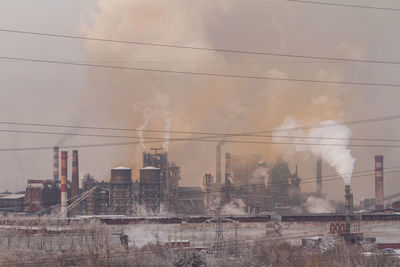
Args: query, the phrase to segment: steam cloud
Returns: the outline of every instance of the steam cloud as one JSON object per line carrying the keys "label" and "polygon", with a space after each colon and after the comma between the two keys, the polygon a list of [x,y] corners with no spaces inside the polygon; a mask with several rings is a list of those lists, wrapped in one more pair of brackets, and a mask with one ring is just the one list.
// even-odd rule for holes
{"label": "steam cloud", "polygon": [[[287,114],[295,114],[308,123],[329,119],[340,119],[344,111],[340,97],[346,96],[339,87],[332,91],[328,86],[321,95],[321,88],[312,85],[300,94],[294,93],[293,83],[273,81],[263,83],[238,79],[230,79],[219,77],[201,77],[129,71],[115,71],[96,69],[87,69],[89,87],[82,96],[86,108],[92,108],[95,118],[101,120],[98,124],[108,124],[141,129],[165,129],[166,133],[152,136],[164,139],[161,144],[165,149],[170,148],[170,158],[182,167],[182,182],[186,185],[199,185],[199,179],[205,171],[215,169],[215,158],[209,152],[215,150],[215,143],[189,142],[169,142],[170,131],[244,132],[253,130],[270,129],[279,125]],[[240,45],[225,38],[224,31],[217,36],[213,33],[215,26],[224,27],[223,22],[217,22],[221,14],[229,14],[236,5],[224,0],[214,0],[212,11],[205,1],[168,1],[120,0],[118,5],[106,0],[97,0],[98,9],[90,14],[90,24],[82,27],[82,34],[89,36],[99,36],[112,39],[137,40],[153,43],[167,43],[192,46],[215,47],[233,47]],[[238,73],[283,78],[290,77],[293,70],[290,65],[262,65],[257,63],[250,66],[242,64],[232,64],[232,61],[250,60],[248,56],[234,55],[212,51],[206,53],[192,50],[116,44],[109,45],[93,42],[85,42],[85,49],[88,59],[94,61],[118,62],[112,64],[131,67],[222,73]],[[282,146],[273,146],[245,145],[228,143],[225,147],[227,151],[237,154],[263,154],[266,161],[271,161],[282,154]],[[146,147],[145,142],[148,133],[138,131],[142,146],[132,147],[122,153],[116,153],[118,164],[131,164],[134,170],[141,166],[141,154]],[[340,79],[340,73],[318,67],[318,69],[309,69],[310,73],[320,79]],[[275,29],[276,23],[271,22],[272,31],[281,38],[287,28],[284,24]],[[270,37],[265,36],[265,41],[269,43]],[[126,159],[131,159],[131,163],[126,163]]]}
{"label": "steam cloud", "polygon": [[[323,159],[327,163],[334,168],[338,174],[342,177],[346,185],[350,184],[355,161],[355,158],[351,155],[351,151],[347,147],[351,133],[350,129],[344,125],[340,125],[333,127],[312,128],[308,132],[302,131],[298,131],[286,133],[283,135],[306,137],[308,138],[298,138],[294,139],[290,138],[278,138],[282,135],[279,131],[286,128],[294,128],[303,126],[303,123],[291,117],[286,117],[282,125],[275,129],[273,141],[278,142],[305,143],[306,145],[297,144],[292,146],[298,152],[304,152],[309,151],[314,155]],[[319,126],[336,123],[335,121],[329,120],[320,122]],[[333,140],[328,138],[338,138],[342,140]],[[340,146],[334,145],[336,144],[340,144]]]}
{"label": "steam cloud", "polygon": [[329,201],[321,198],[318,198],[311,196],[309,197],[308,197],[305,205],[308,212],[311,213],[331,213],[335,212],[335,208],[333,207]]}

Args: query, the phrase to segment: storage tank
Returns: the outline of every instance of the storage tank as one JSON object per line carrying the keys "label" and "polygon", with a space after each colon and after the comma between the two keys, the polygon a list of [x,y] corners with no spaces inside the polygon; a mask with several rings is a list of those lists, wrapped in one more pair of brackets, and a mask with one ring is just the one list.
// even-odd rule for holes
{"label": "storage tank", "polygon": [[131,176],[132,178],[132,172],[131,168],[123,167],[119,167],[111,169],[111,182],[112,184],[125,183],[131,183],[132,181]]}
{"label": "storage tank", "polygon": [[146,167],[140,169],[140,183],[152,184],[153,183],[158,184],[161,182],[160,179],[160,175],[161,171],[160,168],[152,167]]}

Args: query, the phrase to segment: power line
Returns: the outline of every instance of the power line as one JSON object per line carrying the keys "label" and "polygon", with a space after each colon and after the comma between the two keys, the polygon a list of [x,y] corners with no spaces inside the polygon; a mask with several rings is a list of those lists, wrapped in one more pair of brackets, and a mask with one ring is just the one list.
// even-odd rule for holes
{"label": "power line", "polygon": [[370,6],[356,5],[348,4],[332,3],[315,1],[301,0],[288,0],[286,1],[292,2],[296,2],[310,4],[326,5],[333,6],[350,7],[355,8],[374,9],[378,10],[395,11],[400,11],[400,9],[398,8],[380,7],[374,6]]}
{"label": "power line", "polygon": [[240,79],[263,80],[284,81],[295,82],[321,84],[337,84],[352,85],[371,86],[394,87],[400,87],[400,84],[390,83],[374,83],[343,81],[317,80],[309,79],[287,78],[269,77],[263,76],[241,75],[230,74],[216,73],[205,72],[183,71],[160,69],[131,67],[110,65],[95,64],[81,63],[62,61],[53,60],[37,59],[16,57],[0,56],[0,59],[3,59],[19,61],[39,63],[44,63],[65,65],[85,67],[90,67],[104,69],[130,70],[154,73],[175,74],[195,76],[210,77],[215,77],[236,78]]}
{"label": "power line", "polygon": [[335,61],[350,62],[367,63],[388,64],[399,65],[400,63],[399,61],[379,60],[355,59],[351,58],[327,57],[319,56],[312,56],[302,55],[287,53],[276,53],[272,52],[252,51],[231,49],[191,46],[168,44],[134,41],[100,38],[79,36],[73,35],[56,34],[39,32],[30,31],[26,31],[6,29],[0,29],[0,32],[4,32],[20,34],[26,34],[31,35],[52,37],[85,40],[106,42],[128,44],[140,45],[158,47],[162,47],[184,49],[193,50],[208,51],[212,51],[228,53],[244,54],[249,55],[261,55],[268,56],[285,57],[296,58],[311,59],[324,60]]}
{"label": "power line", "polygon": [[[90,137],[113,138],[141,139],[155,140],[166,141],[200,141],[204,139],[196,138],[171,138],[148,136],[144,137],[134,136],[118,135],[100,134],[78,133],[59,132],[39,131],[20,130],[0,129],[0,132],[13,133],[33,134],[50,135],[62,135],[71,136]],[[347,141],[356,141],[391,142],[400,142],[400,139],[391,139],[369,138],[345,138],[331,137],[309,136],[298,136],[266,135],[260,134],[256,135],[248,134],[238,134],[232,137],[237,137],[276,138],[299,139],[324,140]],[[250,142],[253,140],[234,140],[233,141]],[[219,139],[217,140],[209,140],[211,141],[220,142],[224,142]],[[220,136],[226,137],[225,133]],[[230,142],[230,140],[225,140],[225,142]]]}
{"label": "power line", "polygon": [[[382,148],[400,148],[400,145],[391,145],[369,144],[340,144],[318,143],[307,143],[285,142],[252,141],[228,140],[203,139],[185,138],[179,138],[175,139],[168,139],[149,141],[139,142],[141,141],[129,142],[101,143],[87,144],[65,145],[57,146],[62,149],[81,148],[107,147],[120,146],[136,145],[141,144],[160,143],[164,143],[169,140],[171,142],[186,141],[209,142],[234,143],[239,144],[280,145],[293,145],[316,146],[345,147]],[[32,147],[10,148],[0,148],[0,152],[24,151],[43,150],[50,150],[54,148],[54,146],[43,146],[39,147]]]}
{"label": "power line", "polygon": [[[226,187],[218,188],[211,188],[209,192],[215,193],[240,192],[241,188],[242,189],[246,190],[246,188],[252,189],[261,186],[265,186],[265,188],[279,186],[279,185],[288,186],[290,185],[289,182],[284,182],[278,181],[280,182],[270,182],[267,184],[253,183],[255,184],[247,184],[233,188],[224,188]],[[352,175],[351,179],[362,178],[370,177],[375,175],[375,170],[365,170],[363,171],[356,171],[351,174]],[[339,175],[327,175],[322,177],[322,181],[325,182],[337,181],[341,181],[344,179]],[[301,178],[300,184],[302,185],[312,183],[314,183],[318,180],[314,177],[307,178]],[[395,170],[387,171],[386,170],[382,173],[387,174],[400,173],[400,170],[396,170],[400,166],[394,166],[384,169],[395,169]],[[185,193],[189,193],[193,195],[202,195],[207,193],[205,192],[200,192],[197,190],[185,190]],[[269,198],[273,196],[261,194],[263,195],[251,195],[256,196],[260,198]],[[250,195],[245,195],[239,193],[236,195],[240,197],[246,196]],[[373,173],[367,173],[371,171]],[[286,198],[290,198],[289,196]]]}
{"label": "power line", "polygon": [[262,136],[261,134],[271,133],[286,132],[305,130],[320,128],[324,128],[335,127],[345,125],[354,125],[370,123],[376,122],[380,122],[400,119],[400,114],[395,115],[391,115],[379,117],[360,119],[356,120],[346,121],[327,123],[320,125],[311,125],[296,127],[285,128],[265,130],[246,132],[233,133],[194,131],[183,131],[147,129],[130,128],[112,127],[91,126],[71,125],[64,124],[38,123],[19,122],[11,121],[0,121],[0,124],[6,125],[29,126],[45,127],[64,128],[84,129],[95,130],[125,131],[130,132],[137,132],[160,133],[183,134],[211,135],[228,137],[231,136]]}
{"label": "power line", "polygon": [[[399,119],[400,115],[389,116],[372,118],[350,121],[345,121],[337,123],[329,123],[321,125],[288,128],[276,130],[262,131],[231,134],[225,133],[225,137],[253,135],[272,132],[295,131],[316,128],[333,127],[343,125],[359,124],[383,121]],[[26,123],[20,122],[1,121],[0,124],[6,124],[15,125],[48,127],[65,128],[90,129],[103,130],[131,131],[156,132],[169,132],[164,130],[140,130],[132,128],[113,128],[105,127],[83,126],[64,125],[52,124]],[[227,140],[215,140],[211,139],[220,137],[221,133],[200,132],[180,131],[170,131],[170,133],[182,133],[214,135],[217,136],[211,136],[188,138],[177,138],[171,141],[193,141],[216,142],[230,142]],[[134,145],[142,143],[140,142],[123,142],[119,143],[86,144],[63,146],[59,146],[62,148],[74,148],[97,147],[119,146],[126,145]],[[231,143],[264,144],[277,144],[296,145],[294,144],[303,145],[315,145],[344,146],[348,146],[343,144],[307,144],[301,143],[279,142],[268,142],[242,141],[236,140]],[[53,149],[54,146],[44,146],[40,147],[7,148],[0,148],[0,152],[11,151],[45,150]],[[358,144],[356,145],[350,144],[349,146],[370,147],[386,147],[393,148],[399,146],[391,145],[384,146],[375,144],[363,145]],[[144,144],[153,143],[162,143],[166,141],[164,137],[162,140],[145,141]]]}

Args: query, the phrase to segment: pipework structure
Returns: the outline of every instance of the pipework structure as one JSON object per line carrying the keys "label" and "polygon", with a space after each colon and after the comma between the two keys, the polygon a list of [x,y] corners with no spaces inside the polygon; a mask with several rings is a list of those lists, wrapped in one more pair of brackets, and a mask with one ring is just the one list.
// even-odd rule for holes
{"label": "pipework structure", "polygon": [[66,217],[68,216],[67,211],[67,166],[68,152],[66,151],[62,151],[61,154],[61,217]]}
{"label": "pipework structure", "polygon": [[160,194],[159,198],[161,203],[165,204],[167,210],[171,212],[175,212],[175,207],[177,199],[177,193],[179,185],[179,182],[181,178],[180,173],[180,167],[174,163],[168,161],[168,153],[161,148],[150,148],[155,153],[143,153],[143,169],[148,167],[159,168],[160,170]]}
{"label": "pipework structure", "polygon": [[375,209],[378,210],[382,210],[384,205],[383,200],[384,193],[383,174],[383,155],[376,155],[375,158]]}

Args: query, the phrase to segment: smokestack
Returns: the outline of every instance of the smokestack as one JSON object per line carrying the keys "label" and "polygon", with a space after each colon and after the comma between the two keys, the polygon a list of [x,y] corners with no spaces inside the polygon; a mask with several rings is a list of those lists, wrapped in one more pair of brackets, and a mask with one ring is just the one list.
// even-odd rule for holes
{"label": "smokestack", "polygon": [[231,195],[230,193],[232,185],[231,178],[231,158],[230,153],[225,153],[225,193],[224,202],[227,203],[231,201]]}
{"label": "smokestack", "polygon": [[62,151],[61,154],[61,216],[63,217],[67,217],[67,164],[68,152],[66,151]]}
{"label": "smokestack", "polygon": [[320,197],[322,193],[322,159],[318,159],[317,161],[316,168],[316,174],[317,188],[317,192]]}
{"label": "smokestack", "polygon": [[53,150],[54,151],[53,170],[53,179],[54,181],[58,181],[59,179],[59,147],[55,146]]}
{"label": "smokestack", "polygon": [[206,173],[203,178],[203,186],[204,184],[206,195],[205,193],[206,199],[206,211],[209,212],[211,204],[211,196],[210,198],[211,190],[211,186],[213,182],[213,178],[211,174],[208,174]]}
{"label": "smokestack", "polygon": [[350,185],[345,185],[345,228],[346,226],[345,231],[347,238],[349,238],[351,231],[351,218],[353,211],[353,194],[352,196]]}
{"label": "smokestack", "polygon": [[[71,203],[75,201],[79,193],[79,173],[78,154],[78,150],[73,150],[72,153],[72,175],[71,198]],[[70,216],[74,216],[78,215],[78,206],[75,206],[70,212]]]}
{"label": "smokestack", "polygon": [[379,210],[384,208],[383,207],[384,186],[383,184],[383,156],[381,155],[376,155],[375,158],[375,209]]}
{"label": "smokestack", "polygon": [[221,183],[221,143],[218,143],[216,147],[216,183]]}

